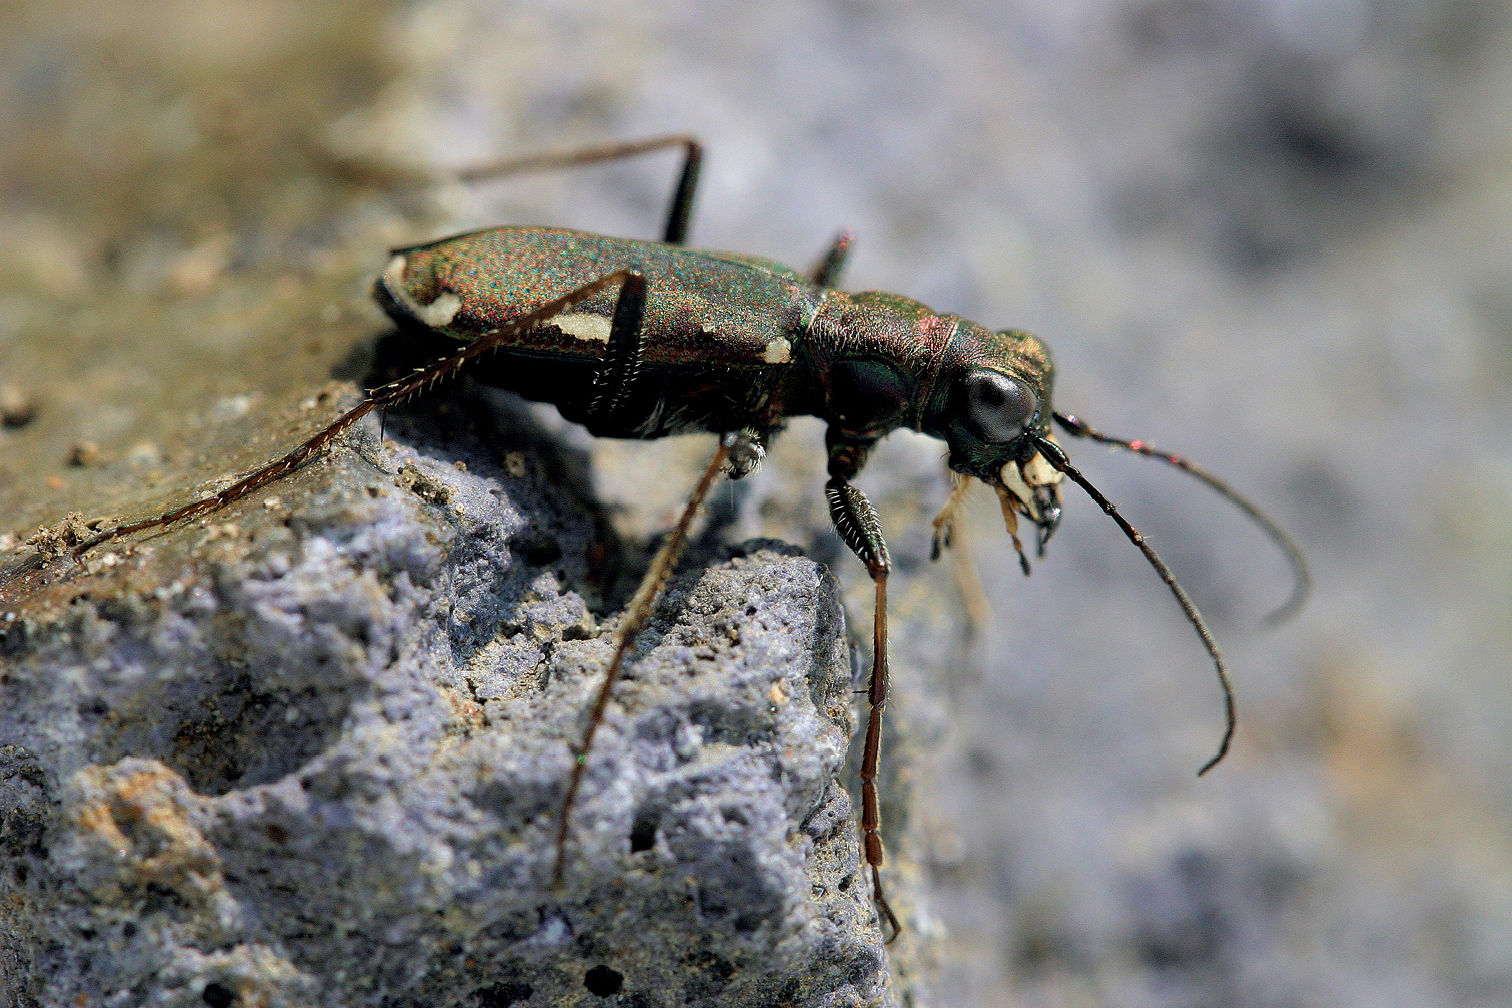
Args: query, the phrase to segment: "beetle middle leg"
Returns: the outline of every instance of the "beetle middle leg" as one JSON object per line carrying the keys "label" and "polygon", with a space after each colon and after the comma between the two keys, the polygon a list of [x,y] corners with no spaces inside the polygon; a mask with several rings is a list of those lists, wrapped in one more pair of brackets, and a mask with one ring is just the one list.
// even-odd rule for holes
{"label": "beetle middle leg", "polygon": [[589,415],[598,423],[609,425],[623,409],[634,387],[641,360],[643,337],[642,327],[646,296],[646,282],[642,273],[632,266],[626,270],[616,303],[604,356],[594,376],[590,393]]}

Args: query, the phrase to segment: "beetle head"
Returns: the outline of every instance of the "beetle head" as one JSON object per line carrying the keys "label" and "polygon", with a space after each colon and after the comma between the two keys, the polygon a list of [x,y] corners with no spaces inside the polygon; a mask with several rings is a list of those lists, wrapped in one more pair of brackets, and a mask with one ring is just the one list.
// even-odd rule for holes
{"label": "beetle head", "polygon": [[1041,454],[1041,443],[1054,440],[1050,430],[1053,411],[1051,401],[1054,370],[1048,350],[1038,338],[1020,330],[989,331],[962,320],[945,354],[925,425],[926,431],[947,441],[951,470],[982,480],[997,491],[1011,525],[1015,512],[1037,525],[1041,550],[1057,526],[1061,515],[1059,486],[1062,476]]}

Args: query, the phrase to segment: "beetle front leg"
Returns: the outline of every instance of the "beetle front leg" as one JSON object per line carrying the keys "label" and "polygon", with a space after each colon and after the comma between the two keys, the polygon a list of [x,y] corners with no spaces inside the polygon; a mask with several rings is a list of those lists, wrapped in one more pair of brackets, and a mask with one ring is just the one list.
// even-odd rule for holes
{"label": "beetle front leg", "polygon": [[[880,879],[880,868],[884,861],[884,848],[881,835],[880,805],[876,779],[879,771],[882,719],[888,697],[889,677],[887,657],[886,592],[891,563],[877,513],[865,495],[842,475],[832,475],[825,488],[832,522],[841,539],[866,566],[875,586],[873,664],[867,692],[869,709],[860,773],[862,796],[861,830],[864,853],[872,874],[874,898],[880,913],[893,932],[889,942],[902,930],[885,897]],[[832,447],[832,474],[836,468],[837,456]]]}

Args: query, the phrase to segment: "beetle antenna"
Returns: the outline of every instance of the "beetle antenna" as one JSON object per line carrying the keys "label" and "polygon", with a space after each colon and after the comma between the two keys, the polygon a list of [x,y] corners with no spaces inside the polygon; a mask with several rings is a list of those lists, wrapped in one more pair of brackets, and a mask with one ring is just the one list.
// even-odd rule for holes
{"label": "beetle antenna", "polygon": [[1164,562],[1146,540],[1102,493],[1073,465],[1060,447],[1046,437],[1034,435],[1034,441],[1039,452],[1053,468],[1079,485],[1103,511],[1117,523],[1127,537],[1141,552],[1169,589],[1202,642],[1213,662],[1223,696],[1225,717],[1225,731],[1216,752],[1198,771],[1198,776],[1204,775],[1222,760],[1227,753],[1234,735],[1237,720],[1235,700],[1231,677],[1215,640],[1200,612]]}
{"label": "beetle antenna", "polygon": [[1067,433],[1159,460],[1187,473],[1207,486],[1241,511],[1285,554],[1293,576],[1292,590],[1288,598],[1263,619],[1266,624],[1273,625],[1290,619],[1302,608],[1311,592],[1311,576],[1304,556],[1296,541],[1254,503],[1204,468],[1182,456],[1157,449],[1138,439],[1123,439],[1094,428],[1075,415],[1055,413],[1054,418]]}

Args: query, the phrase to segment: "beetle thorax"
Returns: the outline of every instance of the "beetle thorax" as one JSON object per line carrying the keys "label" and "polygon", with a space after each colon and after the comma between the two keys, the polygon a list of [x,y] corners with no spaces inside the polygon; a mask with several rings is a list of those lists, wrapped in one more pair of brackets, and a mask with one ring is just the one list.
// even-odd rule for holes
{"label": "beetle thorax", "polygon": [[955,316],[940,314],[914,300],[884,292],[828,293],[811,325],[807,348],[820,401],[814,411],[848,438],[870,440],[902,427],[920,429],[923,407],[930,397],[942,357],[959,321]]}

